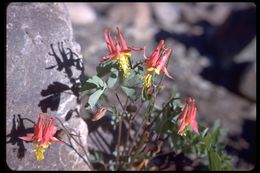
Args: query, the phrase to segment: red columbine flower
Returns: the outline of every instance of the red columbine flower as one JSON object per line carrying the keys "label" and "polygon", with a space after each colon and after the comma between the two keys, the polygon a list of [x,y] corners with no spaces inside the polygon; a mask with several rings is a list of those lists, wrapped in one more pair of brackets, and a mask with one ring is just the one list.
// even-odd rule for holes
{"label": "red columbine flower", "polygon": [[195,99],[193,99],[190,97],[189,96],[186,102],[185,106],[182,113],[179,117],[179,121],[178,134],[183,135],[187,126],[190,125],[191,125],[191,127],[198,135],[199,133],[196,120],[196,113],[197,109],[195,103]]}
{"label": "red columbine flower", "polygon": [[37,160],[43,160],[44,158],[44,153],[45,151],[48,147],[51,142],[56,142],[60,141],[56,138],[54,136],[57,130],[57,128],[54,124],[54,118],[50,118],[48,115],[48,113],[46,113],[46,118],[43,118],[42,113],[40,113],[38,118],[37,122],[34,127],[34,133],[30,133],[23,137],[18,137],[26,141],[33,141],[33,142],[35,145],[36,149],[34,150],[35,152],[35,156]]}
{"label": "red columbine flower", "polygon": [[120,43],[115,35],[114,40],[111,37],[110,32],[111,31],[106,29],[104,33],[107,46],[108,50],[109,50],[110,54],[106,56],[101,59],[101,62],[106,61],[111,59],[119,62],[119,68],[121,72],[123,72],[124,77],[128,77],[130,73],[130,66],[128,58],[132,57],[131,56],[131,50],[139,51],[140,50],[144,50],[141,48],[134,48],[128,47],[125,40],[123,36],[120,32],[118,26],[117,29]]}
{"label": "red columbine flower", "polygon": [[106,113],[108,109],[103,107],[99,109],[95,114],[92,119],[92,121],[96,121],[100,119],[104,116],[105,116]]}
{"label": "red columbine flower", "polygon": [[159,75],[161,71],[165,73],[167,77],[172,78],[172,79],[174,78],[170,75],[165,66],[168,59],[172,51],[172,49],[165,49],[164,46],[164,40],[161,40],[158,45],[157,47],[149,57],[147,59],[144,54],[144,56],[146,60],[145,61],[148,73],[147,74],[145,77],[144,88],[149,88],[151,84],[151,82],[152,76],[154,72],[158,75]]}

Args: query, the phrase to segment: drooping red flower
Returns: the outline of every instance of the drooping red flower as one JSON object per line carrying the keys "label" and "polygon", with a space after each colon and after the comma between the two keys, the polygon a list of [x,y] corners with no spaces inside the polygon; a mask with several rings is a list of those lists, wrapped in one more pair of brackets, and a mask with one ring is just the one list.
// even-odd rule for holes
{"label": "drooping red flower", "polygon": [[107,112],[107,108],[102,107],[102,108],[99,109],[95,114],[92,119],[92,121],[96,121],[100,119],[104,116],[105,116],[106,112]]}
{"label": "drooping red flower", "polygon": [[130,72],[130,67],[128,58],[132,57],[131,56],[131,51],[133,50],[138,51],[143,50],[143,48],[139,48],[131,47],[127,46],[126,42],[118,27],[116,27],[119,39],[119,41],[115,35],[114,40],[112,39],[110,30],[106,29],[104,33],[107,46],[107,47],[109,51],[109,55],[106,56],[101,59],[101,62],[109,60],[115,60],[119,62],[119,67],[120,71],[122,71],[124,76],[127,77],[129,76]]}
{"label": "drooping red flower", "polygon": [[158,45],[157,47],[147,59],[145,55],[144,54],[145,60],[146,58],[145,62],[147,69],[148,73],[146,75],[144,79],[144,88],[149,88],[151,84],[152,80],[152,75],[154,71],[157,75],[159,75],[161,71],[165,73],[167,77],[173,79],[173,78],[169,73],[165,66],[168,59],[172,51],[172,49],[166,49],[164,46],[164,40],[161,40]]}
{"label": "drooping red flower", "polygon": [[41,160],[44,159],[44,156],[45,148],[46,150],[51,143],[52,142],[58,142],[59,140],[55,137],[54,136],[57,130],[57,128],[54,124],[54,118],[48,116],[48,113],[46,113],[46,117],[44,118],[42,115],[40,112],[37,122],[34,127],[34,133],[30,133],[25,136],[19,138],[26,141],[33,141],[36,147],[35,154],[35,156],[37,160]]}
{"label": "drooping red flower", "polygon": [[148,72],[149,71],[153,71],[157,74],[159,75],[162,70],[166,75],[168,77],[173,79],[173,78],[169,73],[165,66],[168,59],[172,51],[172,49],[165,49],[164,44],[164,40],[161,40],[158,45],[157,47],[150,56],[146,59],[146,64]]}
{"label": "drooping red flower", "polygon": [[183,111],[179,117],[179,121],[178,134],[183,135],[184,132],[186,127],[189,125],[190,125],[193,130],[198,134],[199,134],[196,118],[197,108],[195,103],[195,99],[193,99],[190,97],[189,96],[184,107]]}

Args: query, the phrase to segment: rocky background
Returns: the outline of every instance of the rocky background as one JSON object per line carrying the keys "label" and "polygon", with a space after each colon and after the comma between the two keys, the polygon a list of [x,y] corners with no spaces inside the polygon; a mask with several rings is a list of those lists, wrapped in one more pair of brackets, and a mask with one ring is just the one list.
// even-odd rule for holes
{"label": "rocky background", "polygon": [[[116,26],[119,26],[129,45],[140,46],[147,45],[150,53],[161,39],[165,40],[167,46],[173,49],[172,57],[168,65],[169,72],[174,75],[176,80],[165,79],[166,94],[161,96],[161,102],[163,102],[169,92],[175,91],[179,92],[181,96],[193,96],[197,101],[199,114],[198,121],[204,122],[208,125],[212,125],[214,121],[219,119],[223,128],[228,128],[228,135],[224,142],[227,144],[226,150],[232,157],[232,162],[237,170],[249,170],[255,167],[256,135],[256,5],[252,3],[75,3],[66,3],[69,11],[74,33],[75,40],[81,45],[85,70],[84,73],[90,76],[95,74],[95,68],[99,61],[99,59],[107,53],[106,46],[103,33],[105,28],[109,28],[114,31]],[[98,125],[88,122],[90,133],[88,142],[91,147],[109,153],[109,147],[113,140],[111,135],[104,136],[104,129],[95,127]],[[94,133],[94,129],[99,129]]]}
{"label": "rocky background", "polygon": [[[101,128],[95,123],[82,120],[92,115],[81,108],[86,100],[82,99],[77,89],[82,79],[83,74],[90,76],[95,74],[95,68],[100,58],[107,53],[103,30],[109,27],[112,31],[118,26],[126,39],[127,43],[136,47],[147,46],[147,52],[151,52],[161,39],[165,39],[167,47],[173,48],[172,56],[168,64],[168,70],[175,77],[175,81],[165,78],[165,94],[160,96],[159,102],[163,103],[171,92],[177,92],[182,96],[191,96],[196,99],[198,107],[198,121],[204,122],[210,126],[216,120],[220,119],[222,127],[229,130],[225,141],[227,145],[226,150],[232,157],[232,162],[237,170],[249,170],[255,167],[256,157],[256,5],[251,3],[11,3],[7,9],[7,85],[6,144],[6,162],[10,169],[17,170],[89,170],[89,167],[78,154],[79,148],[75,150],[67,145],[52,144],[46,152],[45,160],[41,162],[35,161],[32,150],[34,144],[21,141],[18,137],[32,131],[33,124],[36,120],[39,112],[47,112],[60,118],[67,127],[74,130],[82,135],[82,140],[85,148],[100,150],[111,155],[110,145],[114,145],[113,135],[107,133],[109,129]],[[99,125],[105,122],[104,118],[99,123]],[[68,142],[68,138],[64,138],[64,142]]]}

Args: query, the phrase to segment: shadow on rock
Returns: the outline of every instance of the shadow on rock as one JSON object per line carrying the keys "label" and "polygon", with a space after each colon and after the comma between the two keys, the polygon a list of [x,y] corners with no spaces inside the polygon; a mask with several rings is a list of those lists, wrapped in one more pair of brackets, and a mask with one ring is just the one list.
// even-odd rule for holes
{"label": "shadow on rock", "polygon": [[[58,49],[61,56],[59,57],[55,51],[53,46],[55,46],[52,44],[50,45],[52,50],[52,53],[49,52],[49,55],[54,57],[57,63],[57,65],[52,66],[45,69],[51,69],[55,67],[57,67],[56,69],[59,71],[65,70],[65,73],[69,79],[80,79],[82,76],[84,71],[84,67],[78,55],[69,48],[65,49],[68,51],[65,51],[63,44],[63,42],[58,42]],[[80,76],[75,78],[73,78],[73,73],[71,67],[74,67],[72,66],[76,67],[76,69],[81,71],[82,72]],[[71,81],[72,83],[74,82],[72,81]],[[78,58],[75,58],[76,57]]]}
{"label": "shadow on rock", "polygon": [[[34,122],[29,119],[25,118],[21,118],[21,116],[19,113],[16,117],[16,115],[13,115],[13,123],[12,128],[10,134],[9,134],[5,137],[10,139],[7,141],[6,142],[7,144],[10,143],[13,145],[16,145],[16,143],[18,147],[17,156],[20,159],[22,159],[25,155],[26,150],[24,144],[23,145],[23,140],[18,137],[26,136],[26,134],[31,133],[33,133],[34,129],[35,128],[25,128],[24,123],[23,121],[25,120],[29,121],[34,124]],[[14,151],[15,153],[15,150]]]}
{"label": "shadow on rock", "polygon": [[57,111],[59,106],[60,101],[61,93],[67,90],[71,90],[70,89],[68,86],[58,82],[53,82],[53,84],[50,84],[46,90],[42,90],[41,93],[42,96],[49,96],[46,98],[41,100],[38,106],[41,107],[42,112],[46,113],[48,108],[53,111]]}
{"label": "shadow on rock", "polygon": [[223,86],[230,91],[239,95],[241,95],[241,94],[238,87],[240,85],[241,79],[244,73],[249,67],[253,65],[253,63],[251,62],[247,62],[237,63],[233,62],[228,65],[223,67],[221,64],[217,63],[203,69],[200,74],[204,79],[208,80],[217,85]]}
{"label": "shadow on rock", "polygon": [[[59,51],[60,57],[57,52],[57,51],[55,52],[54,46],[52,43],[50,46],[52,51],[48,53],[50,56],[55,58],[57,64],[46,68],[44,69],[49,70],[56,68],[57,71],[62,72],[64,69],[64,72],[70,81],[72,85],[71,87],[65,84],[58,82],[53,82],[53,84],[50,84],[47,89],[41,91],[41,95],[45,97],[45,96],[49,96],[48,97],[40,101],[41,102],[37,105],[41,108],[42,112],[47,112],[48,108],[53,111],[57,111],[60,103],[60,99],[61,95],[63,92],[68,90],[72,92],[77,98],[77,102],[80,103],[79,96],[79,89],[84,77],[84,67],[82,62],[78,55],[69,48],[64,49],[63,42],[59,42],[57,43],[58,47],[58,53]],[[72,67],[73,68],[75,68],[80,71],[80,75],[76,76],[73,73]]]}
{"label": "shadow on rock", "polygon": [[234,155],[237,155],[238,157],[243,159],[247,162],[255,166],[256,164],[256,121],[245,119],[243,123],[243,130],[241,135],[235,135],[229,136],[229,137],[233,144],[229,144],[226,146],[226,150],[230,153]]}

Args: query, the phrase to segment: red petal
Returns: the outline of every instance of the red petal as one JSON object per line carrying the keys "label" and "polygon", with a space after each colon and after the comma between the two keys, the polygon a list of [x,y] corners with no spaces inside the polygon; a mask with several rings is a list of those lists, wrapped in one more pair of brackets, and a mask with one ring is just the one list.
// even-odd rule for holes
{"label": "red petal", "polygon": [[54,142],[60,143],[62,144],[65,143],[61,141],[55,137],[53,137],[50,139]]}
{"label": "red petal", "polygon": [[42,139],[43,132],[44,126],[44,121],[42,117],[42,113],[40,113],[39,116],[37,123],[35,126],[34,133],[34,137],[37,141],[41,141]]}
{"label": "red petal", "polygon": [[105,116],[105,115],[107,111],[107,109],[106,108],[103,108],[99,109],[92,119],[92,121],[96,121],[100,119],[104,116]]}
{"label": "red petal", "polygon": [[111,52],[115,51],[115,45],[112,39],[110,34],[110,30],[106,31],[108,32],[107,35],[110,45],[110,46],[112,50]]}
{"label": "red petal", "polygon": [[194,131],[195,131],[198,135],[199,133],[196,120],[195,120],[191,122],[191,126]]}
{"label": "red petal", "polygon": [[158,60],[160,56],[160,53],[161,49],[164,45],[164,40],[161,40],[157,47],[149,57],[150,58],[148,58],[146,63],[148,67],[155,67]]}
{"label": "red petal", "polygon": [[184,121],[179,125],[178,134],[181,134],[185,128],[185,126],[186,126]]}
{"label": "red petal", "polygon": [[165,54],[163,54],[156,64],[156,67],[160,72],[162,69],[165,65],[169,56],[170,56],[172,50],[170,49],[168,49]]}
{"label": "red petal", "polygon": [[116,29],[117,29],[120,40],[122,47],[123,51],[125,49],[128,49],[126,42],[124,38],[120,32],[119,27],[116,27]]}
{"label": "red petal", "polygon": [[110,53],[113,51],[111,45],[108,35],[108,31],[107,28],[104,32],[106,42],[108,50],[110,51]]}
{"label": "red petal", "polygon": [[32,141],[33,139],[34,134],[33,133],[29,133],[29,134],[26,135],[28,136],[18,137],[21,139],[27,141]]}
{"label": "red petal", "polygon": [[196,118],[196,112],[197,108],[196,107],[195,102],[193,99],[192,102],[189,103],[191,107],[190,116],[189,114],[190,118],[190,122],[193,122]]}
{"label": "red petal", "polygon": [[113,54],[110,54],[104,57],[99,61],[103,62],[106,61],[116,56],[116,53],[111,53]]}
{"label": "red petal", "polygon": [[182,113],[179,117],[179,121],[182,122],[184,121],[187,115],[188,110],[188,106],[186,103]]}
{"label": "red petal", "polygon": [[172,79],[174,79],[174,77],[170,75],[167,69],[165,68],[167,67],[163,67],[162,70],[165,74],[166,76]]}
{"label": "red petal", "polygon": [[194,100],[192,104],[191,119],[191,126],[194,130],[195,132],[199,134],[196,120],[196,115],[197,109],[195,105],[195,101]]}
{"label": "red petal", "polygon": [[128,48],[135,51],[140,51],[145,49],[143,48],[131,47],[128,46]]}

